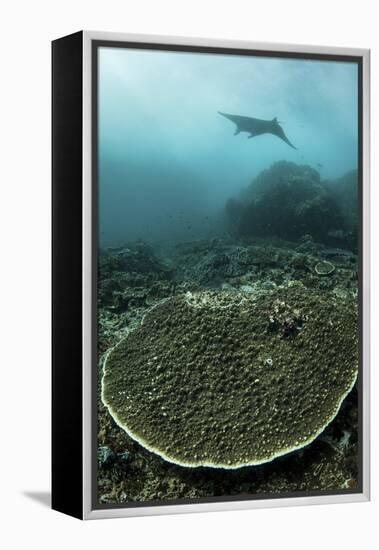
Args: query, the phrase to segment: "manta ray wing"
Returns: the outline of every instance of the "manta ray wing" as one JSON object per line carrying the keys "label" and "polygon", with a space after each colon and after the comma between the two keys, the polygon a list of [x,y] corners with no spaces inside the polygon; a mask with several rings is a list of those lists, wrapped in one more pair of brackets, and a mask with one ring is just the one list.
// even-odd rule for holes
{"label": "manta ray wing", "polygon": [[218,113],[236,124],[236,133],[243,132],[248,132],[257,135],[261,133],[259,126],[259,119],[255,119],[250,117],[225,113],[219,111]]}

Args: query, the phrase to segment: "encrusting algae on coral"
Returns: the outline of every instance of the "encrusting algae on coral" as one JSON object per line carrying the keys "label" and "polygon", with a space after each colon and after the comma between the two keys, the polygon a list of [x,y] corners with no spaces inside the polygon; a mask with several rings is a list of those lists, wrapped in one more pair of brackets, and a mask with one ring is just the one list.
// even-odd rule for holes
{"label": "encrusting algae on coral", "polygon": [[203,291],[178,295],[162,301],[148,311],[141,324],[110,350],[104,363],[102,385],[102,399],[117,424],[144,447],[170,462],[189,467],[204,466],[229,469],[261,464],[305,446],[314,440],[335,417],[344,399],[355,383],[358,368],[357,313],[355,303],[343,301],[330,292],[307,289],[297,286],[255,295],[237,292]]}

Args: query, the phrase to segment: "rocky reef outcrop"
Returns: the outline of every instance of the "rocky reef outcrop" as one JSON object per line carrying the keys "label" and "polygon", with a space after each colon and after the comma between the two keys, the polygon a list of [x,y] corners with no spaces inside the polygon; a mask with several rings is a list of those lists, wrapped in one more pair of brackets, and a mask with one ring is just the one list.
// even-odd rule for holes
{"label": "rocky reef outcrop", "polygon": [[298,165],[292,162],[280,161],[258,175],[244,192],[239,201],[232,199],[226,202],[225,210],[227,225],[232,233],[239,237],[247,236],[260,237],[279,237],[290,240],[297,240],[305,235],[311,235],[314,240],[325,243],[331,242],[333,232],[346,232],[348,228],[337,195],[331,191],[330,186],[321,181],[319,173],[311,167],[306,165]]}
{"label": "rocky reef outcrop", "polygon": [[358,189],[359,185],[358,178],[358,170],[353,170],[348,172],[339,178],[327,181],[325,184],[331,194],[335,199],[339,206],[343,221],[343,227],[339,229],[330,232],[329,237],[335,241],[335,244],[344,244],[355,250],[357,249],[359,204],[358,197]]}

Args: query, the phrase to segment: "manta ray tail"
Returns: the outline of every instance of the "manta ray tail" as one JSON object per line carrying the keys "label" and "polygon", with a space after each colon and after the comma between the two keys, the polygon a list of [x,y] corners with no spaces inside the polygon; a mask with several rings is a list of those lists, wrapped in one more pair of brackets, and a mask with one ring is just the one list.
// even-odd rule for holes
{"label": "manta ray tail", "polygon": [[282,140],[286,143],[292,148],[296,150],[297,150],[297,147],[294,146],[288,139],[289,138],[283,137],[280,136]]}
{"label": "manta ray tail", "polygon": [[274,135],[282,140],[290,146],[291,148],[296,149],[297,149],[290,141],[287,137],[281,126],[277,123],[274,128],[271,129],[270,133]]}

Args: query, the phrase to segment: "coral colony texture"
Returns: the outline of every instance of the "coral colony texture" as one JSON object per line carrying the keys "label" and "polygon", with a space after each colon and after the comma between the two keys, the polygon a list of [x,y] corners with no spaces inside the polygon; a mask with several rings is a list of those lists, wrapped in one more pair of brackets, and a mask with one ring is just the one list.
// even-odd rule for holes
{"label": "coral colony texture", "polygon": [[104,367],[103,400],[116,422],[145,447],[169,461],[185,466],[205,466],[233,468],[264,463],[310,443],[336,415],[343,400],[355,382],[357,369],[356,312],[336,296],[295,287],[255,296],[238,292],[203,292],[183,294],[164,300],[146,314],[141,325],[118,344],[107,357]]}
{"label": "coral colony texture", "polygon": [[359,244],[358,103],[358,73],[356,63],[313,60],[99,47],[98,142],[97,407],[97,447],[96,496],[99,507],[247,499],[359,492],[361,483],[359,425]]}

